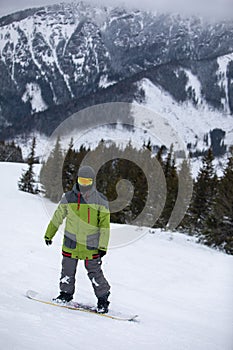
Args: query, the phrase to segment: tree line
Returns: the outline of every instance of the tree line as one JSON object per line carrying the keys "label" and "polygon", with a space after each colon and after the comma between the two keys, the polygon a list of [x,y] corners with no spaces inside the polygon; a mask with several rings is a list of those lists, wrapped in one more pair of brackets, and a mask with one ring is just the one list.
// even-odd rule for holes
{"label": "tree line", "polygon": [[[91,157],[93,162],[97,161],[100,154],[104,154],[110,160],[102,165],[97,173],[96,186],[98,190],[105,194],[110,202],[118,199],[122,201],[122,210],[111,212],[111,222],[133,224],[146,205],[147,209],[142,222],[138,222],[138,225],[145,225],[150,222],[150,217],[154,207],[158,208],[159,216],[153,224],[154,228],[170,229],[172,212],[177,201],[181,212],[186,212],[176,229],[190,235],[196,235],[202,243],[221,250],[233,255],[233,146],[229,150],[228,160],[221,177],[218,177],[214,169],[214,158],[212,148],[208,149],[202,159],[202,164],[195,180],[193,181],[189,159],[184,159],[179,166],[172,145],[169,150],[164,146],[159,147],[157,154],[153,154],[151,142],[142,145],[141,149],[135,149],[129,141],[124,150],[113,142],[107,143],[102,140],[94,150],[89,149],[82,145],[77,151],[74,147],[72,139],[67,152],[63,152],[59,137],[51,153],[42,165],[40,176],[40,181],[44,188],[45,196],[49,198],[54,202],[59,202],[63,192],[71,190],[76,180],[77,170],[87,154]],[[148,192],[148,176],[152,178],[156,190],[154,196]],[[159,182],[159,177],[164,177],[166,185],[166,191],[165,198]],[[123,179],[127,179],[133,187],[129,188],[125,182],[121,182],[121,189],[117,188],[117,184]],[[190,201],[186,196],[185,191],[193,193]],[[122,198],[118,198],[118,193],[125,194]],[[164,199],[163,209],[159,207]],[[184,191],[181,197],[179,191]],[[138,164],[143,164],[143,169]],[[131,201],[126,201],[129,196]],[[152,173],[150,169],[156,169]]]}
{"label": "tree line", "polygon": [[16,145],[14,141],[10,142],[0,141],[0,161],[3,162],[24,162],[22,155],[22,151],[20,147]]}

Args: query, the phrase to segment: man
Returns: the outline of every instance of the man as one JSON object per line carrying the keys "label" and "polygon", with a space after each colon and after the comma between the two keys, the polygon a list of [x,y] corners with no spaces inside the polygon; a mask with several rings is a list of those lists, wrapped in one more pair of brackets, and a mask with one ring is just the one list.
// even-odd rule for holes
{"label": "man", "polygon": [[62,261],[62,268],[60,282],[60,294],[55,300],[58,302],[68,302],[72,300],[75,289],[75,277],[78,260],[84,260],[86,269],[94,290],[94,292],[98,300],[97,307],[97,311],[101,313],[107,313],[109,304],[108,298],[110,294],[110,287],[105,277],[101,268],[102,258],[106,253],[109,241],[110,221],[110,214],[107,200],[101,193],[96,190],[95,183],[95,171],[89,166],[84,166],[79,169],[77,176],[77,180],[72,190],[64,194],[47,228],[44,238],[47,245],[52,245],[52,239],[65,218],[66,220],[62,251],[63,256]]}

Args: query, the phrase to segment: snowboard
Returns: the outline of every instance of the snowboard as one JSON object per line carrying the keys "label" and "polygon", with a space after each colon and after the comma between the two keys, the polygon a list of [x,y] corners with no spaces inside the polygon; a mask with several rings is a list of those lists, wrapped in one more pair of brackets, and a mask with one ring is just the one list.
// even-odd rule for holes
{"label": "snowboard", "polygon": [[111,313],[112,312],[106,313],[108,314],[102,313],[98,313],[95,307],[90,306],[88,305],[82,304],[75,302],[72,301],[66,304],[62,303],[58,303],[55,301],[51,301],[45,300],[41,297],[40,296],[38,292],[32,290],[28,290],[26,293],[26,297],[32,300],[45,304],[53,306],[67,309],[77,311],[89,313],[97,315],[101,317],[122,321],[128,321],[135,322],[139,321],[137,319],[138,315],[127,316],[119,314],[119,315]]}

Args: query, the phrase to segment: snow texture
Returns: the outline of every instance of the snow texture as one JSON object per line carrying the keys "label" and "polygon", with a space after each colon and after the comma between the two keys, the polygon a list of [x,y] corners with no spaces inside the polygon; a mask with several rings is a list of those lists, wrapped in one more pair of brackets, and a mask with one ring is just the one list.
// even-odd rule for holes
{"label": "snow texture", "polygon": [[32,109],[32,113],[36,112],[40,112],[46,110],[47,108],[47,106],[43,99],[41,94],[41,90],[39,85],[35,83],[27,83],[26,86],[26,90],[23,96],[22,95],[22,100],[25,102],[29,101],[31,104]]}
{"label": "snow texture", "polygon": [[[228,146],[233,144],[233,119],[231,114],[221,114],[221,119],[219,112],[215,110],[212,110],[204,103],[196,108],[189,102],[179,103],[174,100],[171,95],[158,86],[154,85],[149,79],[143,79],[138,86],[145,91],[145,107],[157,113],[167,120],[171,126],[179,135],[185,144],[191,143],[195,145],[195,149],[203,150],[208,148],[211,145],[206,145],[203,140],[205,134],[208,134],[212,129],[219,128],[226,132],[225,142]],[[200,87],[198,83],[198,79],[189,73],[189,82],[192,81],[191,85],[197,93],[197,97],[200,97]]]}
{"label": "snow texture", "polygon": [[[46,246],[43,240],[43,235],[50,218],[45,209],[45,203],[40,197],[17,191],[17,181],[25,165],[9,163],[0,163],[1,177],[0,188],[3,198],[1,202],[2,230],[0,264],[1,264],[0,315],[0,349],[29,350],[34,349],[65,350],[88,349],[92,346],[100,346],[102,350],[140,350],[144,349],[153,350],[232,350],[233,346],[232,330],[233,320],[233,302],[232,257],[195,243],[194,239],[175,233],[154,230],[149,233],[149,229],[120,225],[112,225],[112,237],[130,231],[135,233],[143,230],[148,233],[134,243],[115,249],[110,249],[103,261],[104,272],[112,287],[110,301],[112,310],[140,314],[140,323],[124,323],[77,312],[55,308],[28,300],[25,296],[26,289],[34,289],[50,298],[57,296],[59,290],[58,285],[60,273],[62,233],[58,232],[51,247]],[[96,300],[82,262],[80,261],[77,274],[75,300],[96,305]],[[46,202],[54,208],[53,204]]]}

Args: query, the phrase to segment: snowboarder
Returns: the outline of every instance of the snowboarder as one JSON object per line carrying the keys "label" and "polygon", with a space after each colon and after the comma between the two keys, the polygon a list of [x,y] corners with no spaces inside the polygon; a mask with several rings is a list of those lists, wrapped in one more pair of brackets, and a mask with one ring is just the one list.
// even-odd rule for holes
{"label": "snowboarder", "polygon": [[60,295],[55,299],[57,302],[66,303],[72,300],[75,289],[75,277],[78,260],[84,260],[86,269],[94,290],[94,292],[98,300],[97,307],[97,311],[101,313],[107,313],[109,304],[108,298],[110,294],[110,286],[104,276],[101,266],[103,257],[106,253],[109,241],[110,221],[110,214],[107,199],[95,188],[95,173],[92,167],[88,166],[83,166],[78,170],[76,181],[71,191],[64,193],[60,202],[48,226],[44,237],[45,241],[48,246],[52,244],[52,240],[62,222],[66,218],[65,230],[64,234],[62,250],[62,268],[60,282]]}

